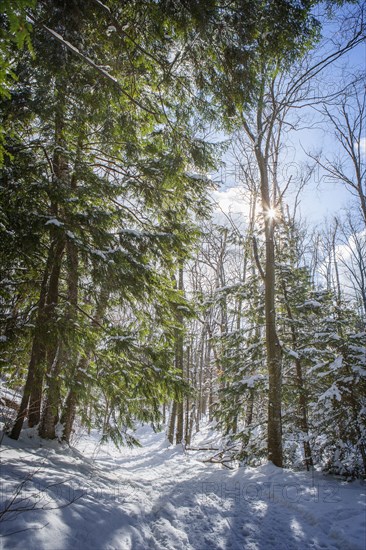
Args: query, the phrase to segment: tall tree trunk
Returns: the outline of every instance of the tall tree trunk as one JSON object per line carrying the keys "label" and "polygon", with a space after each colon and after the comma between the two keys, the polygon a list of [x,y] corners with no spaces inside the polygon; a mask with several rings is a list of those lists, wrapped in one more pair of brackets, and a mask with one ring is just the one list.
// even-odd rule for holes
{"label": "tall tree trunk", "polygon": [[44,329],[45,325],[45,308],[48,279],[53,257],[53,244],[51,244],[49,251],[41,286],[35,330],[32,346],[30,362],[29,363],[27,377],[22,398],[14,425],[9,435],[13,439],[18,440],[24,421],[28,411],[28,422],[29,420],[29,415],[32,415],[32,419],[34,423],[33,411],[28,410],[29,401],[34,384],[39,384],[38,378],[39,378],[38,372],[44,359],[45,355],[44,341],[45,341]]}
{"label": "tall tree trunk", "polygon": [[[188,395],[185,401],[185,419],[184,440],[186,445],[188,445],[190,440],[189,429],[190,423],[191,405],[191,401]],[[189,344],[187,347],[186,371],[186,379],[191,385],[191,378],[190,374],[191,368],[191,348]]]}
{"label": "tall tree trunk", "polygon": [[65,403],[62,415],[60,421],[63,427],[62,439],[68,443],[70,443],[71,433],[72,435],[73,425],[75,420],[77,404],[77,395],[75,391],[69,390]]}
{"label": "tall tree trunk", "polygon": [[[63,250],[66,244],[68,303],[65,319],[66,332],[61,343],[55,326],[54,331],[54,341],[49,350],[49,363],[48,384],[39,431],[41,437],[52,439],[56,437],[55,426],[59,419],[59,414],[61,395],[61,382],[60,375],[62,367],[66,362],[72,363],[73,345],[69,343],[70,335],[77,317],[78,295],[79,259],[77,247],[72,239],[66,240],[64,234],[62,238]],[[55,139],[56,147],[53,161],[54,171],[54,183],[73,192],[77,191],[77,179],[75,173],[71,175],[69,160],[65,153],[67,146],[64,129],[65,123],[65,98],[61,96],[55,115]],[[56,305],[58,300],[58,285],[61,266],[60,260],[58,276],[55,282],[52,296],[49,302]],[[76,164],[78,164],[81,148],[81,138],[78,142]],[[60,86],[63,90],[66,84],[61,77]],[[54,208],[56,216],[58,212],[57,203]],[[63,215],[67,216],[67,212]]]}
{"label": "tall tree trunk", "polygon": [[249,428],[252,424],[253,420],[254,398],[255,393],[253,388],[250,388],[249,393],[249,395],[247,403],[246,411],[245,426]]}
{"label": "tall tree trunk", "polygon": [[176,419],[177,413],[177,402],[174,400],[172,405],[170,417],[169,422],[168,434],[167,436],[168,440],[172,445],[174,444],[175,428]]}
{"label": "tall tree trunk", "polygon": [[39,423],[42,397],[42,389],[44,373],[44,366],[46,359],[49,342],[49,335],[48,330],[53,326],[53,315],[57,300],[54,302],[55,290],[58,297],[58,282],[64,245],[63,239],[58,239],[53,242],[50,248],[41,288],[38,313],[32,347],[30,362],[28,368],[28,373],[22,399],[16,420],[10,435],[14,439],[18,439],[22,428],[27,409],[28,407],[28,426],[33,427]]}
{"label": "tall tree trunk", "polygon": [[[177,417],[176,440],[176,444],[180,444],[183,442],[184,432],[184,400],[182,399],[177,405]],[[180,373],[183,380],[184,376],[184,362],[183,343],[184,345],[183,337],[183,333],[181,332],[177,335],[176,350],[176,368]],[[178,285],[178,289],[182,294],[184,290],[183,277],[183,268],[182,264],[179,268]],[[178,323],[181,325],[181,331],[183,327],[183,317],[179,309],[178,311],[177,318]]]}
{"label": "tall tree trunk", "polygon": [[269,378],[268,429],[268,458],[275,465],[279,467],[283,466],[282,441],[282,427],[281,408],[282,386],[282,367],[281,363],[282,357],[281,349],[276,330],[275,297],[275,264],[274,241],[274,225],[273,220],[267,219],[265,225],[266,242],[265,299],[266,344],[267,358],[267,365]]}
{"label": "tall tree trunk", "polygon": [[39,435],[44,438],[55,438],[55,426],[58,420],[59,402],[59,387],[60,383],[59,376],[62,363],[62,355],[64,351],[61,343],[56,325],[55,312],[58,303],[59,289],[59,282],[62,263],[62,259],[65,247],[65,240],[63,235],[59,235],[56,249],[55,260],[50,278],[46,309],[49,326],[47,349],[47,383],[48,387],[44,401],[41,420],[39,430]]}
{"label": "tall tree trunk", "polygon": [[282,393],[282,353],[276,329],[275,290],[275,255],[274,236],[275,220],[272,215],[267,160],[257,144],[255,151],[260,173],[260,185],[262,209],[265,231],[265,271],[264,275],[265,301],[264,307],[265,311],[267,368],[269,380],[268,401],[268,458],[275,466],[283,467],[281,405]]}
{"label": "tall tree trunk", "polygon": [[[48,371],[55,366],[55,358],[59,356],[59,346],[56,323],[54,317],[55,311],[58,301],[59,285],[59,281],[63,255],[65,247],[65,237],[61,229],[52,225],[51,228],[51,238],[54,243],[54,255],[48,288],[45,311],[47,333],[45,345],[46,351],[46,360],[48,367]],[[68,185],[69,169],[68,162],[65,156],[65,151],[66,147],[64,133],[64,122],[65,98],[61,91],[55,110],[54,131],[54,152],[52,162],[53,173],[52,176],[52,189]],[[32,411],[30,419],[30,425],[35,425],[39,423],[41,414],[41,404],[44,369],[39,368],[37,371],[37,377],[34,382],[30,399],[30,410]],[[52,217],[57,218],[59,214],[59,203],[51,191],[50,198],[50,210]],[[62,79],[58,83],[60,90],[64,90],[64,83]]]}
{"label": "tall tree trunk", "polygon": [[176,443],[177,445],[183,443],[184,427],[184,403],[185,402],[181,401],[177,403],[177,416],[176,437]]}
{"label": "tall tree trunk", "polygon": [[[79,359],[76,369],[73,374],[74,382],[68,392],[60,421],[63,426],[63,432],[62,439],[68,443],[70,443],[70,439],[76,414],[77,407],[79,403],[81,390],[85,379],[85,373],[88,369],[91,357],[91,350],[88,350],[88,353]],[[107,288],[103,287],[100,293],[99,300],[92,323],[92,327],[98,327],[104,316],[108,305],[109,291]]]}

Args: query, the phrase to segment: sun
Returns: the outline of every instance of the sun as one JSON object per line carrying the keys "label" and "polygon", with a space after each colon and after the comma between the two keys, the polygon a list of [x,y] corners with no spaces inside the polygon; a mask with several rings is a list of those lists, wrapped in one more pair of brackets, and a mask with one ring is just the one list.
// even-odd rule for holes
{"label": "sun", "polygon": [[274,208],[269,208],[266,212],[267,217],[272,220],[274,220],[276,218],[277,214],[276,209]]}

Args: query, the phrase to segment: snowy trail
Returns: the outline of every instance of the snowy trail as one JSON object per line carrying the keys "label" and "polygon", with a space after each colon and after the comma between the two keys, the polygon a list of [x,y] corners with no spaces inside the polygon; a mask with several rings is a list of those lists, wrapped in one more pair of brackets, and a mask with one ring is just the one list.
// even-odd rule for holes
{"label": "snowy trail", "polygon": [[[78,443],[78,452],[64,447],[61,451],[51,444],[40,449],[31,441],[14,444],[7,440],[1,454],[5,494],[9,495],[16,477],[20,480],[25,473],[34,472],[26,497],[43,487],[43,501],[39,495],[33,498],[42,509],[15,514],[0,524],[3,534],[27,530],[0,538],[3,550],[58,550],[184,550],[281,550],[292,549],[365,550],[365,484],[360,482],[348,483],[318,475],[283,471],[271,465],[230,471],[198,462],[192,454],[183,453],[181,449],[167,448],[163,434],[156,434],[146,427],[138,433],[144,446],[137,449],[124,449],[120,452],[109,445],[97,449],[87,437]],[[73,497],[81,497],[70,505],[61,508],[57,507],[70,501]]]}

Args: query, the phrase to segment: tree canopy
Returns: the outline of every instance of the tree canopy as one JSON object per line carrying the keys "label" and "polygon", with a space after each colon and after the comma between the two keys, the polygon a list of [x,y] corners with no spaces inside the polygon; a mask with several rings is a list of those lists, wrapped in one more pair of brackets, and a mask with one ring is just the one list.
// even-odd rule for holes
{"label": "tree canopy", "polygon": [[[290,74],[321,37],[321,25],[315,14],[316,1],[173,1],[27,0],[1,3],[0,20],[1,190],[0,221],[2,377],[22,396],[10,433],[17,439],[25,421],[43,437],[70,440],[76,416],[117,442],[135,443],[130,431],[135,420],[161,422],[169,403],[177,415],[176,442],[188,438],[195,414],[205,408],[202,399],[204,383],[210,384],[210,411],[224,431],[242,442],[241,460],[259,445],[251,433],[254,421],[267,428],[267,457],[281,467],[283,433],[301,432],[306,466],[314,464],[308,436],[317,415],[309,413],[311,400],[325,403],[330,395],[324,381],[311,393],[312,365],[322,357],[322,380],[331,380],[339,352],[342,356],[341,386],[349,401],[331,405],[338,416],[349,407],[353,408],[352,445],[361,434],[361,392],[350,389],[358,322],[348,310],[332,309],[331,296],[310,283],[309,268],[299,262],[300,229],[285,209],[284,189],[278,179],[281,140],[288,110],[296,103],[298,91],[328,60],[295,77]],[[202,231],[212,207],[207,193],[215,187],[208,174],[218,166],[224,145],[217,138],[220,132],[245,134],[245,154],[253,156],[245,181],[252,211],[243,237],[222,228]],[[197,274],[192,288],[183,282],[192,265],[214,264],[198,252],[204,234],[217,257],[215,287],[208,294]],[[244,262],[242,277],[226,290],[224,258],[236,245]],[[335,325],[329,332],[315,307],[321,302]],[[313,321],[327,337],[326,353],[311,331]],[[204,318],[201,338],[188,331]],[[298,414],[294,425],[287,419],[295,408]],[[220,311],[220,330],[211,320]],[[358,34],[346,49],[362,40]],[[338,349],[334,333],[344,342]],[[198,383],[201,402],[196,402]],[[169,439],[174,440],[174,421]],[[362,184],[356,184],[362,199]],[[303,350],[315,346],[310,355]]]}

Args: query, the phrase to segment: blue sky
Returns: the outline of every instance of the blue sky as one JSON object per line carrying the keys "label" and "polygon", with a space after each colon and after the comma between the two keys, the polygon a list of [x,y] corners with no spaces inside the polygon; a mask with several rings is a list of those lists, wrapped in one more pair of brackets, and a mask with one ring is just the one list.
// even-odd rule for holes
{"label": "blue sky", "polygon": [[[341,153],[338,142],[332,133],[332,129],[320,122],[322,117],[311,109],[306,108],[299,113],[308,120],[309,124],[303,123],[306,128],[291,133],[286,144],[287,152],[285,163],[289,165],[291,170],[296,172],[301,164],[311,162],[306,152],[315,154],[321,151],[330,160],[335,156]],[[352,206],[353,200],[352,196],[342,183],[337,184],[324,181],[321,171],[317,169],[301,196],[300,210],[302,218],[306,219],[311,225],[317,225],[341,212],[343,208]],[[340,87],[342,80],[357,72],[365,73],[366,65],[366,47],[364,42],[344,56],[321,74],[321,79],[317,84],[320,90],[329,86],[333,89]],[[235,169],[228,161],[222,184],[219,190],[214,193],[214,198],[226,213],[231,212],[238,221],[242,215],[248,212],[248,207],[243,197],[243,191],[234,175]],[[325,26],[323,34],[329,39],[337,39],[336,22]],[[366,135],[360,145],[365,159],[366,153]],[[291,189],[285,198],[291,205]],[[324,57],[330,46],[325,46]],[[214,179],[220,179],[219,175],[215,174]],[[293,185],[292,194],[296,191]]]}

